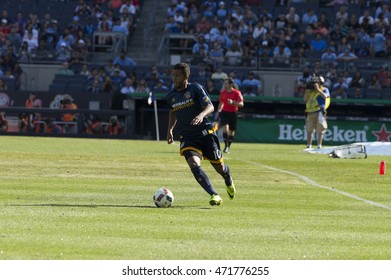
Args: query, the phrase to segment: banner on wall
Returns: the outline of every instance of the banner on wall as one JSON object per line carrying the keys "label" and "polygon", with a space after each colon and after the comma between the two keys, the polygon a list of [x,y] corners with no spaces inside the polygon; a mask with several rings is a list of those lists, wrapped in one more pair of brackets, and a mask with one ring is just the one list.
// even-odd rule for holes
{"label": "banner on wall", "polygon": [[[234,138],[239,142],[271,143],[294,144],[306,143],[306,130],[304,118],[298,119],[280,119],[269,117],[267,118],[238,119],[238,127]],[[337,145],[358,142],[370,142],[375,141],[386,142],[390,142],[391,136],[391,124],[390,120],[385,120],[379,119],[379,121],[367,121],[359,120],[355,121],[349,120],[328,120],[328,128],[324,135],[323,143],[326,145]]]}

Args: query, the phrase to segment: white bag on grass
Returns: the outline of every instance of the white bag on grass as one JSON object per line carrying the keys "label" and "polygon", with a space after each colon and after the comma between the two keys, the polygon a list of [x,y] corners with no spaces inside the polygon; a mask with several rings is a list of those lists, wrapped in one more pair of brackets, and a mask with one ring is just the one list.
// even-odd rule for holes
{"label": "white bag on grass", "polygon": [[367,158],[366,147],[362,144],[348,144],[350,145],[345,145],[337,147],[329,154],[329,157],[336,158],[343,158],[354,159]]}

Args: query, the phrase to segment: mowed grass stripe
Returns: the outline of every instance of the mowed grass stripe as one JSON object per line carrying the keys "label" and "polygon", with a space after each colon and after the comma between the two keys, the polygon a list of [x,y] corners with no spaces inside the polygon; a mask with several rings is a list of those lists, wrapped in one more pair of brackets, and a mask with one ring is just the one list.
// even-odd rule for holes
{"label": "mowed grass stripe", "polygon": [[[168,145],[164,142],[143,141],[11,137],[2,137],[0,151],[2,162],[0,188],[0,259],[390,259],[391,248],[384,245],[389,243],[390,212],[321,188],[317,188],[299,178],[283,172],[262,168],[244,161],[250,161],[305,176],[314,182],[390,206],[390,177],[377,175],[379,161],[388,157],[369,157],[364,160],[346,160],[330,159],[324,155],[302,154],[303,145],[241,144],[235,142],[226,160],[232,171],[238,191],[238,198],[231,202],[226,195],[223,181],[206,161],[202,165],[225,201],[222,207],[216,208],[209,207],[207,195],[195,181],[183,158],[178,155],[178,145]],[[155,209],[152,200],[153,191],[163,186],[171,189],[175,196],[174,206],[169,209]]]}

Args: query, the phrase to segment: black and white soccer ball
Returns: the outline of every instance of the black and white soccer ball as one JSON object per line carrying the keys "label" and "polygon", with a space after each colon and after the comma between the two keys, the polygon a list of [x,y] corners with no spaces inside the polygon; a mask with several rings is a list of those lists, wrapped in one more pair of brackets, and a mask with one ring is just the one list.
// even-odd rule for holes
{"label": "black and white soccer ball", "polygon": [[172,192],[169,189],[165,188],[160,188],[162,189],[158,189],[153,196],[153,201],[156,207],[161,208],[167,208],[172,206],[174,200],[174,196]]}

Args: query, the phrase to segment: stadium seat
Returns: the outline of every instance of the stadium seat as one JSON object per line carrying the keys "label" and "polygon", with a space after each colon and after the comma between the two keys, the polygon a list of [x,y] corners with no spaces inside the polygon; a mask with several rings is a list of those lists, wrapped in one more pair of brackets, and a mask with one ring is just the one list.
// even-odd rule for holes
{"label": "stadium seat", "polygon": [[364,97],[367,99],[380,99],[382,96],[382,92],[381,94],[382,90],[380,89],[375,89],[370,88],[366,89],[364,93]]}
{"label": "stadium seat", "polygon": [[390,100],[391,98],[391,89],[389,88],[387,89],[383,89],[382,92],[382,98],[388,100]]}

